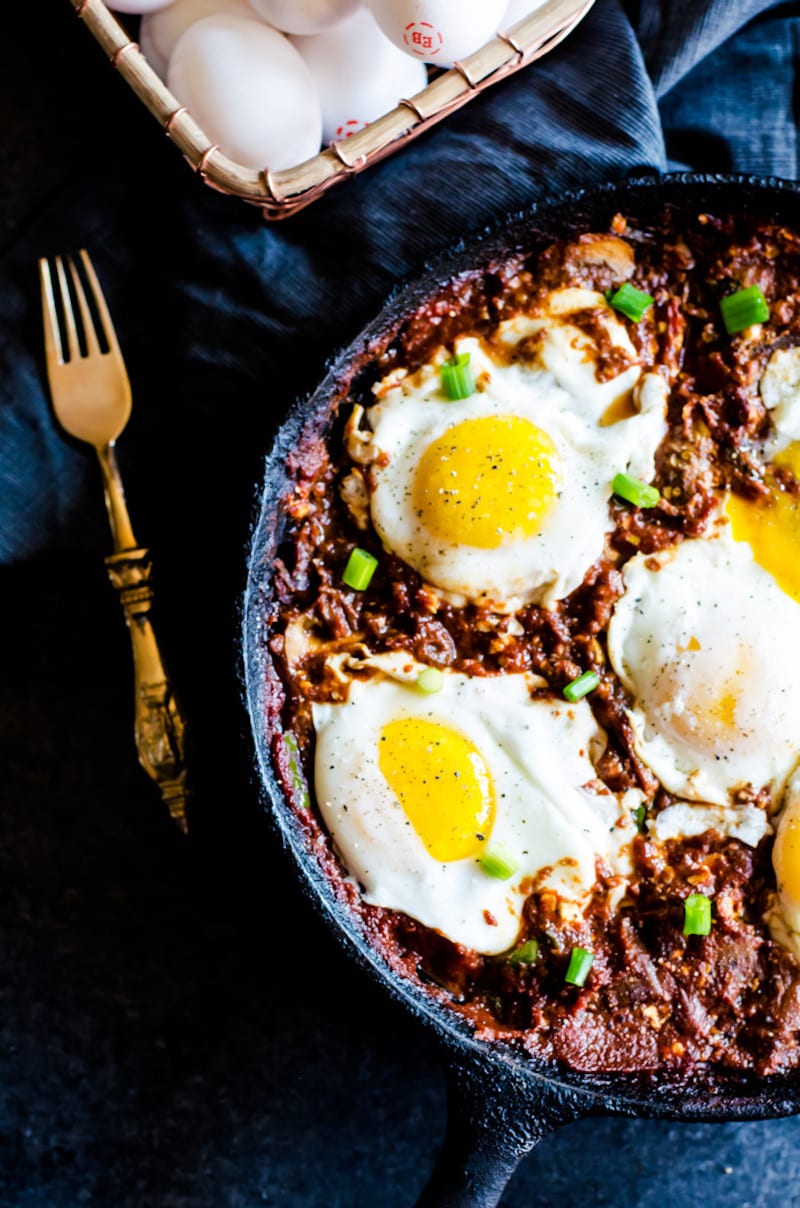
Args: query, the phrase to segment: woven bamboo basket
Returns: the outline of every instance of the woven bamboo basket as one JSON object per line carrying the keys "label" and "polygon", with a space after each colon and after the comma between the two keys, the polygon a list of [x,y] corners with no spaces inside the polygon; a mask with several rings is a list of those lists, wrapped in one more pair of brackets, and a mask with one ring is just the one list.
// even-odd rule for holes
{"label": "woven bamboo basket", "polygon": [[70,0],[79,18],[92,33],[114,67],[134,91],[190,165],[209,187],[259,207],[266,220],[282,219],[307,206],[334,185],[350,178],[393,152],[470,101],[478,93],[548,53],[566,37],[591,8],[595,0],[548,0],[541,8],[450,69],[437,74],[419,94],[400,100],[397,107],[344,140],[333,142],[319,154],[291,168],[275,172],[244,167],[223,154],[161,80],[123,26],[101,0]]}

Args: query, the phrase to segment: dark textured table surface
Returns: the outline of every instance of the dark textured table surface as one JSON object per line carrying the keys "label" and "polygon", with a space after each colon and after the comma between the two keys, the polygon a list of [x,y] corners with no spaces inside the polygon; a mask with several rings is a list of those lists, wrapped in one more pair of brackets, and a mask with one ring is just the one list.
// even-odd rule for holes
{"label": "dark textured table surface", "polygon": [[[196,791],[190,840],[179,840],[136,762],[132,742],[128,641],[101,563],[107,540],[95,467],[85,459],[85,492],[59,519],[59,540],[0,570],[3,646],[0,700],[3,841],[0,845],[0,1203],[6,1208],[69,1208],[83,1204],[136,1208],[249,1208],[256,1205],[410,1208],[433,1160],[443,1125],[444,1093],[438,1055],[430,1039],[348,962],[302,898],[259,806],[238,679],[237,627],[252,499],[278,404],[264,385],[264,413],[236,409],[238,379],[221,358],[209,364],[222,407],[194,406],[169,355],[170,296],[160,293],[171,257],[187,254],[176,232],[183,198],[194,203],[200,188],[61,3],[22,5],[5,46],[11,62],[2,80],[6,154],[2,208],[4,335],[39,357],[34,254],[87,242],[112,263],[124,238],[142,255],[135,298],[115,300],[114,313],[126,335],[137,403],[132,429],[121,445],[135,522],[155,554],[160,598],[158,621],[194,726]],[[571,1126],[544,1142],[517,1173],[506,1198],[509,1208],[560,1206],[800,1205],[800,1126],[795,1120],[722,1126],[680,1126],[641,1121],[592,1120]],[[161,440],[159,407],[184,407],[184,422]],[[224,231],[231,201],[210,197],[201,203]],[[147,228],[160,230],[158,264],[142,256]],[[322,365],[297,365],[295,391],[309,388]],[[65,445],[64,457],[82,465],[83,452]],[[215,281],[205,285],[213,307]]]}

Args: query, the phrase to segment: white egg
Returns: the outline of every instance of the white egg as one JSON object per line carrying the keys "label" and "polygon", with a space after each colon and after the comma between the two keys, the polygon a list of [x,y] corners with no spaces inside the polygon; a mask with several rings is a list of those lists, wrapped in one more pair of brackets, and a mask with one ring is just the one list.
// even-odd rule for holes
{"label": "white egg", "polygon": [[[531,697],[526,675],[476,678],[444,672],[444,688],[433,697],[386,676],[351,681],[347,703],[312,705],[316,733],[315,788],[320,811],[342,860],[369,903],[404,912],[458,943],[485,953],[501,952],[516,943],[523,904],[535,885],[550,888],[579,909],[596,883],[598,856],[617,877],[630,873],[630,843],[636,832],[633,821],[616,796],[599,786],[590,756],[602,751],[604,739],[585,700],[572,707],[563,702]],[[507,880],[490,875],[479,861],[486,856],[501,856],[513,870]]]}
{"label": "white egg", "polygon": [[298,35],[312,35],[330,28],[356,11],[364,0],[250,0],[253,8],[260,17],[276,28],[286,33]]}
{"label": "white egg", "polygon": [[543,6],[548,0],[510,0],[500,23],[500,28],[505,31],[512,27]]}
{"label": "white egg", "polygon": [[139,42],[144,55],[162,79],[166,78],[169,59],[175,46],[182,35],[191,25],[206,17],[226,14],[255,19],[255,14],[248,0],[172,0],[168,7],[148,14],[142,18],[139,35]]}
{"label": "white egg", "polygon": [[[654,453],[666,432],[666,385],[657,375],[643,375],[638,361],[612,380],[600,382],[595,374],[597,346],[569,323],[559,295],[553,313],[534,319],[524,315],[503,325],[499,339],[504,352],[535,328],[538,339],[527,360],[504,356],[470,336],[456,340],[457,353],[468,353],[478,390],[466,399],[450,402],[443,392],[438,364],[428,364],[412,376],[392,376],[374,389],[379,400],[368,412],[369,435],[355,434],[372,462],[369,471],[371,518],[383,544],[455,603],[471,600],[508,612],[534,601],[549,607],[579,586],[590,567],[603,554],[606,535],[614,529],[609,508],[612,478],[621,470],[647,480],[652,477]],[[606,330],[636,357],[623,329],[608,312]],[[605,306],[603,295],[571,290],[577,310],[590,298],[597,309]],[[611,422],[621,402],[623,418]]]}
{"label": "white egg", "polygon": [[298,52],[283,35],[259,22],[226,15],[201,19],[184,32],[173,51],[168,70],[168,86],[210,137],[234,161],[252,168],[286,169],[316,154],[321,144],[321,116],[319,103],[309,71]]}
{"label": "white egg", "polygon": [[310,37],[298,37],[292,40],[311,71],[320,97],[325,141],[343,139],[395,107],[401,98],[413,96],[425,87],[427,78],[425,66],[402,53],[382,34],[370,13],[363,8],[330,30]]}
{"label": "white egg", "polygon": [[114,0],[108,6],[114,11],[129,14],[144,14],[153,12],[164,8],[173,2],[173,0]]}
{"label": "white egg", "polygon": [[687,541],[653,556],[636,555],[624,568],[625,593],[615,606],[607,635],[610,661],[633,700],[629,712],[638,752],[669,792],[694,800],[728,806],[734,790],[749,785],[758,790],[767,785],[776,803],[800,756],[796,686],[800,679],[800,605],[781,590],[771,575],[754,560],[750,546],[733,538],[728,525],[722,525],[717,536]]}
{"label": "white egg", "polygon": [[369,0],[369,6],[382,30],[390,40],[402,50],[424,61],[446,66],[471,54],[494,36],[500,25],[507,0],[426,0]]}

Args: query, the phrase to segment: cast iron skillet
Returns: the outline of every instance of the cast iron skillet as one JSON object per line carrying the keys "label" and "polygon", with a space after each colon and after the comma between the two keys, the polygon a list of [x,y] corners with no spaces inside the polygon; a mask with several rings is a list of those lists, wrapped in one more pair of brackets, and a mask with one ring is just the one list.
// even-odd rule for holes
{"label": "cast iron skillet", "polygon": [[480,265],[520,244],[535,248],[579,230],[603,229],[615,211],[643,221],[659,218],[666,203],[688,217],[699,212],[748,212],[797,224],[800,217],[800,185],[771,178],[678,175],[630,181],[568,196],[553,205],[540,205],[441,261],[418,282],[396,296],[372,325],[340,356],[311,400],[294,405],[281,428],[268,460],[251,550],[243,620],[244,665],[247,702],[265,799],[314,905],[351,954],[441,1040],[448,1077],[448,1124],[439,1160],[416,1208],[494,1208],[519,1160],[543,1137],[562,1123],[590,1115],[644,1116],[678,1120],[723,1121],[777,1117],[800,1111],[800,1075],[756,1079],[753,1075],[682,1076],[659,1074],[585,1074],[520,1055],[500,1044],[475,1041],[468,1025],[444,1005],[395,973],[369,944],[345,904],[338,899],[310,849],[306,833],[291,810],[269,754],[274,727],[270,717],[265,620],[272,597],[272,566],[287,523],[281,505],[290,481],[285,462],[303,432],[323,432],[327,425],[331,401],[371,343],[395,327],[404,315],[455,273]]}

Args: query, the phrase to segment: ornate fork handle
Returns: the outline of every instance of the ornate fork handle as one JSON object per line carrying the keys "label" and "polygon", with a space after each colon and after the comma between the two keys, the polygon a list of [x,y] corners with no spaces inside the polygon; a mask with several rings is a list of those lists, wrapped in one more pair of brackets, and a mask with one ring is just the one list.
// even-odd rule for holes
{"label": "ornate fork handle", "polygon": [[105,559],[110,580],[118,591],[131,637],[134,663],[135,697],[135,737],[139,760],[145,771],[156,783],[175,823],[186,833],[185,809],[187,797],[185,751],[186,728],[184,715],[167,677],[150,617],[153,595],[150,583],[151,565],[147,548],[134,548],[121,551]]}
{"label": "ornate fork handle", "polygon": [[[55,413],[65,432],[95,449],[102,473],[106,504],[115,553],[105,560],[110,578],[119,593],[132,642],[135,684],[135,738],[140,764],[158,787],[176,825],[186,832],[186,726],[184,716],[170,684],[151,623],[152,594],[148,551],[139,546],[134,536],[113,446],[130,418],[132,401],[130,382],[109,310],[87,251],[80,252],[81,273],[72,258],[55,257],[55,275],[47,258],[39,261],[47,374]],[[86,289],[93,299],[96,315],[91,312]],[[55,296],[60,296],[60,318]]]}

